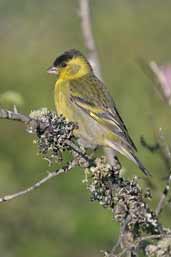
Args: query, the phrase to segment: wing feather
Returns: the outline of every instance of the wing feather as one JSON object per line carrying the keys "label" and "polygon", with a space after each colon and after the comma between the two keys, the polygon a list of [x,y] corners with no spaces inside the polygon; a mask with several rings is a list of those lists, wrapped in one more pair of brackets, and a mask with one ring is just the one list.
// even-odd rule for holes
{"label": "wing feather", "polygon": [[132,150],[137,151],[136,147],[129,135],[128,131],[118,111],[112,98],[102,82],[97,78],[93,74],[93,76],[86,77],[80,81],[73,81],[71,84],[71,100],[80,108],[94,119],[99,123],[107,128],[115,134],[116,134],[122,138]]}

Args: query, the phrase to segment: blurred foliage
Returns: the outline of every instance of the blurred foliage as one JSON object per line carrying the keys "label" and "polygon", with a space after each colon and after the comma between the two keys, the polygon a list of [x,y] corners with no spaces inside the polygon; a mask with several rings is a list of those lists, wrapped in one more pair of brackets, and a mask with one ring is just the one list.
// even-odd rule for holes
{"label": "blurred foliage", "polygon": [[[92,0],[93,28],[99,52],[104,78],[114,98],[134,140],[139,150],[139,156],[146,166],[154,175],[146,184],[153,188],[153,199],[152,203],[154,207],[160,196],[161,189],[166,181],[161,179],[167,175],[167,171],[159,155],[149,153],[140,144],[139,138],[142,134],[149,142],[154,143],[154,129],[162,126],[169,143],[171,136],[170,108],[163,104],[153,90],[152,83],[142,71],[137,62],[138,58],[144,58],[147,62],[154,58],[157,62],[169,62],[171,55],[170,47],[171,43],[170,27],[171,21],[170,9],[171,1],[150,0],[138,1],[133,0],[115,1]],[[112,220],[111,213],[96,204],[89,201],[89,197],[85,187],[82,183],[83,175],[79,170],[75,170],[66,176],[58,177],[33,193],[22,198],[1,205],[0,220],[0,251],[2,257],[37,257],[100,256],[100,249],[110,249],[117,237],[118,231],[118,225]],[[78,1],[42,0],[0,0],[0,56],[1,60],[0,79],[0,96],[6,92],[17,92],[20,104],[24,101],[24,105],[20,107],[20,111],[28,113],[32,110],[42,107],[54,109],[53,92],[55,78],[47,75],[46,71],[56,56],[65,50],[71,48],[77,48],[86,53],[82,39],[78,14]],[[22,125],[14,122],[1,120],[0,131],[0,186],[2,194],[14,192],[31,184],[44,175],[49,168],[47,163],[36,155],[36,149],[32,142],[32,137],[27,135]],[[136,167],[130,162],[122,158],[126,171],[132,170],[136,174],[141,175]],[[169,227],[171,210],[168,208],[162,216],[162,221]],[[133,175],[128,172],[124,175]],[[10,103],[12,108],[14,103]]]}
{"label": "blurred foliage", "polygon": [[6,91],[4,93],[0,94],[0,105],[4,107],[4,108],[8,106],[9,107],[10,105],[10,107],[15,105],[16,106],[20,107],[24,104],[24,100],[22,96],[20,96],[22,95],[14,91],[10,90]]}

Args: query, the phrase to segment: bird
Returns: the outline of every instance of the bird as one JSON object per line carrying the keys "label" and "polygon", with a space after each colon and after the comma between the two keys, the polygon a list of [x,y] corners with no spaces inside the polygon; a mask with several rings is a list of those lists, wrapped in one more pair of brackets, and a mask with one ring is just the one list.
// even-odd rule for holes
{"label": "bird", "polygon": [[75,130],[75,135],[85,147],[104,147],[106,155],[111,165],[115,162],[111,162],[111,155],[113,155],[113,161],[115,153],[119,153],[123,155],[134,162],[145,175],[150,175],[149,171],[144,166],[138,158],[136,153],[137,149],[133,141],[130,136],[122,118],[121,117],[118,111],[115,103],[106,86],[95,74],[92,67],[85,56],[78,50],[74,49],[71,49],[66,51],[56,58],[53,63],[47,71],[50,74],[56,75],[56,80],[54,94],[56,109],[58,115],[62,115],[69,121],[75,122],[78,126],[78,130]]}

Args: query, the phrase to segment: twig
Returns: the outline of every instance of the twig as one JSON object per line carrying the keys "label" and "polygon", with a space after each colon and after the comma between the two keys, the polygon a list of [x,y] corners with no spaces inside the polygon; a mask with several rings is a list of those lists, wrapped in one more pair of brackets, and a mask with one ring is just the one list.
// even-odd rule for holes
{"label": "twig", "polygon": [[[167,234],[161,234],[163,233],[159,234],[150,235],[142,237],[135,242],[135,249],[136,249],[140,248],[142,243],[145,241],[149,240],[162,239],[171,238],[171,234],[169,233],[170,234],[165,233]],[[165,256],[164,254],[163,256]]]}
{"label": "twig", "polygon": [[166,185],[163,191],[162,195],[158,204],[155,213],[156,211],[156,216],[158,216],[161,212],[163,209],[165,200],[169,192],[171,183],[171,174],[170,174]]}
{"label": "twig", "polygon": [[161,152],[161,154],[166,165],[169,171],[169,176],[165,186],[161,197],[156,209],[156,215],[158,216],[161,212],[163,210],[164,204],[165,201],[167,196],[170,189],[171,181],[171,155],[170,148],[166,141],[165,137],[163,133],[162,128],[160,128],[158,134],[159,141]]}
{"label": "twig", "polygon": [[94,166],[95,164],[94,165],[94,160],[87,155],[84,149],[83,151],[79,146],[75,144],[71,141],[69,140],[67,140],[65,141],[67,145],[71,147],[73,151],[81,157],[87,162],[88,162],[88,166]]}
{"label": "twig", "polygon": [[92,30],[92,25],[90,11],[90,0],[79,0],[79,13],[81,20],[81,27],[85,45],[89,52],[88,54],[88,58],[93,67],[94,70],[96,75],[100,78],[102,77],[101,74],[101,72],[99,60],[98,56],[95,42]]}
{"label": "twig", "polygon": [[158,234],[154,235],[151,235],[142,237],[137,241],[139,242],[143,241],[148,240],[158,239],[166,237],[167,238],[171,238],[171,234]]}
{"label": "twig", "polygon": [[[171,234],[158,234],[154,235],[151,235],[142,237],[135,242],[135,244],[134,248],[137,249],[138,249],[139,246],[143,241],[150,240],[165,238],[171,238]],[[118,255],[113,255],[113,257],[118,256],[116,257],[120,257],[122,256],[128,251],[130,251],[130,248],[128,247],[124,249],[123,248],[123,252],[122,250]]]}
{"label": "twig", "polygon": [[26,123],[28,123],[31,119],[30,117],[20,113],[19,114],[15,108],[14,111],[6,110],[2,108],[0,108],[0,118],[3,119],[7,119],[19,121]]}
{"label": "twig", "polygon": [[120,254],[119,253],[117,257],[120,257],[124,255],[129,249],[126,248],[122,250]]}
{"label": "twig", "polygon": [[152,152],[158,151],[159,149],[160,153],[160,154],[170,174],[169,175],[161,197],[155,211],[157,217],[160,214],[163,209],[164,205],[164,203],[169,192],[171,184],[171,153],[170,148],[166,141],[165,137],[163,133],[162,128],[161,129],[160,127],[159,132],[155,132],[155,136],[158,142],[154,145],[153,146],[148,144],[142,136],[141,139],[141,144],[147,149]]}
{"label": "twig", "polygon": [[111,257],[115,256],[116,252],[117,249],[121,246],[123,238],[124,232],[125,234],[126,228],[127,226],[129,221],[129,217],[127,217],[124,223],[121,227],[120,231],[120,235],[116,243],[112,249],[110,255],[109,253],[109,257]]}
{"label": "twig", "polygon": [[160,129],[159,127],[159,131],[157,132],[156,133],[156,138],[158,138],[159,143],[161,151],[161,155],[165,163],[168,170],[170,171],[171,167],[171,153],[170,148],[167,142],[166,141],[165,135],[164,134],[161,127]]}
{"label": "twig", "polygon": [[141,145],[148,150],[153,153],[158,151],[159,149],[160,151],[160,147],[159,143],[156,143],[152,145],[152,144],[147,143],[147,142],[143,136],[141,136],[140,139]]}
{"label": "twig", "polygon": [[49,172],[48,175],[34,184],[26,189],[10,195],[6,195],[2,197],[0,197],[0,203],[12,200],[12,199],[17,198],[26,194],[38,188],[43,184],[54,177],[59,175],[63,173],[66,173],[72,169],[76,164],[74,160],[70,162],[63,167],[54,171],[55,172]]}

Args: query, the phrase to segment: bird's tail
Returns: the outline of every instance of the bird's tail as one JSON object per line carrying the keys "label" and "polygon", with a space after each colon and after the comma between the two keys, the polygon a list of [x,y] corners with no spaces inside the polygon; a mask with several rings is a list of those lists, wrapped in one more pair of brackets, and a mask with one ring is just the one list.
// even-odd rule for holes
{"label": "bird's tail", "polygon": [[146,169],[142,163],[137,157],[134,153],[131,153],[129,158],[136,164],[143,173],[147,176],[151,176],[151,173]]}
{"label": "bird's tail", "polygon": [[109,144],[111,148],[116,151],[127,157],[129,159],[133,161],[146,176],[151,176],[150,172],[148,171],[137,157],[135,153],[129,149],[127,148],[129,147],[124,147],[123,145],[117,144],[110,141],[109,143],[108,141],[108,146]]}

